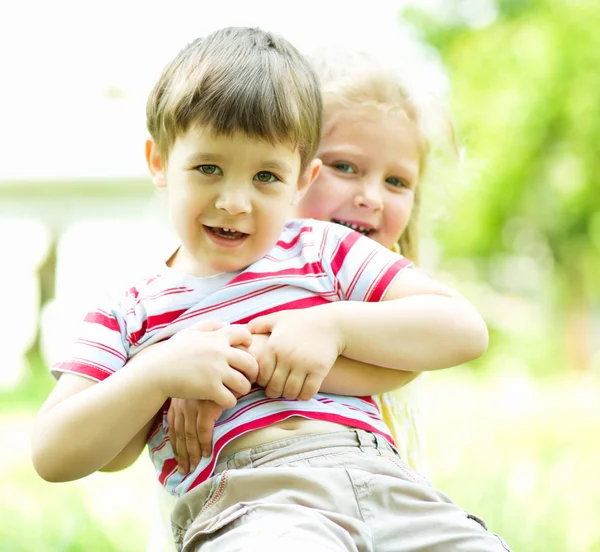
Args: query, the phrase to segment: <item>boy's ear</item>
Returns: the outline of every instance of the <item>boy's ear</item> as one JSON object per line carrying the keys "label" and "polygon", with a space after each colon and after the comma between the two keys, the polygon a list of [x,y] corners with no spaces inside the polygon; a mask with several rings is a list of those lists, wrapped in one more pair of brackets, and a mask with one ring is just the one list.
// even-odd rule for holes
{"label": "boy's ear", "polygon": [[145,156],[153,184],[159,188],[165,188],[166,186],[165,169],[157,146],[152,138],[148,138],[145,143]]}
{"label": "boy's ear", "polygon": [[300,176],[298,182],[297,191],[293,201],[294,205],[298,204],[318,176],[322,166],[322,162],[320,159],[316,158],[312,160],[304,171]]}

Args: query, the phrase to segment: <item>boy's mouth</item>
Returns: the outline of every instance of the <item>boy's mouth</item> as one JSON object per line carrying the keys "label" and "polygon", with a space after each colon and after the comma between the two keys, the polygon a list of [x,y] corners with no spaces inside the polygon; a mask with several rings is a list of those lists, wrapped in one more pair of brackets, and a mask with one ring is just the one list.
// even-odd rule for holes
{"label": "boy's mouth", "polygon": [[239,240],[244,238],[248,236],[248,234],[233,229],[221,227],[213,227],[204,225],[208,232],[220,238],[231,240]]}
{"label": "boy's mouth", "polygon": [[358,232],[368,237],[376,231],[373,227],[360,224],[348,221],[344,221],[340,219],[331,219],[331,222],[333,222],[349,228]]}

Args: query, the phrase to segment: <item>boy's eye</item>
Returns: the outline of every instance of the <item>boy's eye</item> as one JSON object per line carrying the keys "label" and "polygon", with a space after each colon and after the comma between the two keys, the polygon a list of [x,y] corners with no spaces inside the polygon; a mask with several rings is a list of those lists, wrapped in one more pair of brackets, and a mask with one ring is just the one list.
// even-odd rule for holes
{"label": "boy's eye", "polygon": [[254,179],[262,183],[271,183],[277,181],[278,179],[274,174],[268,171],[260,171],[255,175]]}
{"label": "boy's eye", "polygon": [[408,186],[406,182],[396,177],[390,177],[386,179],[387,183],[394,187],[400,188],[405,187],[403,188],[408,188]]}
{"label": "boy's eye", "polygon": [[201,165],[197,167],[197,170],[203,174],[208,175],[218,175],[222,174],[221,170],[218,166],[214,165]]}
{"label": "boy's eye", "polygon": [[333,165],[338,171],[345,173],[352,174],[356,172],[353,166],[348,163],[341,162]]}

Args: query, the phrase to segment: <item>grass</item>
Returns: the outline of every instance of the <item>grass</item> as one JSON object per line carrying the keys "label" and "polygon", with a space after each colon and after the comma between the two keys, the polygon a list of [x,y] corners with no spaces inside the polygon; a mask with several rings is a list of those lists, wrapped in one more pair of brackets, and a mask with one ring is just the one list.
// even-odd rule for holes
{"label": "grass", "polygon": [[600,386],[591,378],[571,379],[563,378],[537,383],[522,376],[486,377],[482,382],[469,377],[455,378],[449,372],[431,384],[427,404],[431,405],[428,418],[429,454],[433,464],[432,475],[435,482],[463,507],[488,520],[492,530],[502,535],[515,551],[540,552],[600,552],[600,479],[596,474],[600,459],[600,441],[596,437],[600,421]]}
{"label": "grass", "polygon": [[10,454],[2,460],[0,483],[4,499],[0,505],[0,549],[4,552],[60,551],[65,552],[97,552],[143,551],[153,513],[152,478],[154,474],[149,461],[144,455],[132,468],[116,474],[95,474],[83,480],[65,484],[51,484],[40,479],[34,471],[29,458],[29,434],[33,417],[30,410],[20,410],[9,416],[0,416],[0,423],[10,445]]}
{"label": "grass", "polygon": [[[600,441],[597,436],[600,425],[600,384],[589,379],[572,380],[565,378],[537,382],[522,376],[474,375],[464,369],[431,375],[426,385],[427,429],[431,476],[435,483],[463,507],[487,520],[491,529],[503,536],[515,551],[540,552],[600,552],[600,479],[596,474],[600,459]],[[41,480],[30,465],[28,435],[39,398],[52,384],[43,377],[36,382],[41,388],[16,391],[8,403],[4,402],[0,422],[10,452],[1,458],[0,485],[4,499],[0,505],[0,547],[3,552],[25,552],[43,550],[49,552],[135,552],[144,550],[154,510],[153,470],[145,454],[131,469],[115,474],[97,474],[80,481],[64,484],[50,484]]]}

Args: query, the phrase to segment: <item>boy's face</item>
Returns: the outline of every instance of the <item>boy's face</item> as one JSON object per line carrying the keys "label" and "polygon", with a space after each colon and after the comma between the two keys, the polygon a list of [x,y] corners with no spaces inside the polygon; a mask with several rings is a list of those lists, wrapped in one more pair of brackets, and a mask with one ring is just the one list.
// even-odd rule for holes
{"label": "boy's face", "polygon": [[300,171],[300,154],[285,144],[275,145],[249,137],[242,133],[235,133],[230,136],[215,135],[210,128],[194,127],[177,139],[164,166],[154,143],[149,141],[146,148],[147,159],[155,186],[167,188],[171,220],[182,244],[172,263],[175,268],[194,276],[209,276],[214,274],[241,270],[263,257],[277,242],[286,220],[293,215],[293,206],[302,196],[318,173],[320,162],[315,160],[301,176]]}
{"label": "boy's face", "polygon": [[405,230],[412,212],[415,190],[419,176],[420,155],[416,130],[413,123],[398,115],[385,113],[378,109],[368,108],[350,109],[336,114],[321,142],[317,155],[323,162],[323,166],[315,184],[308,192],[298,208],[299,216],[332,221],[352,227],[390,249]]}

